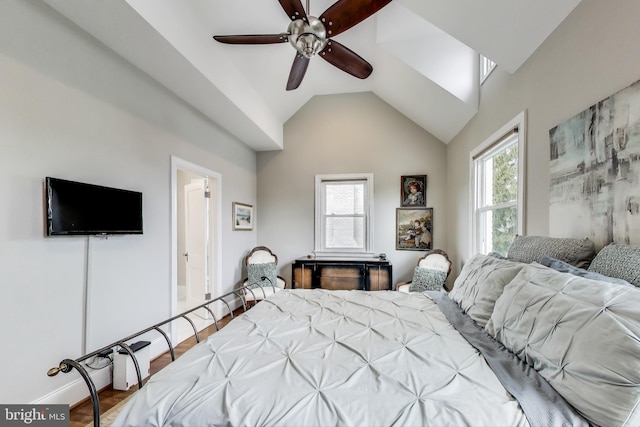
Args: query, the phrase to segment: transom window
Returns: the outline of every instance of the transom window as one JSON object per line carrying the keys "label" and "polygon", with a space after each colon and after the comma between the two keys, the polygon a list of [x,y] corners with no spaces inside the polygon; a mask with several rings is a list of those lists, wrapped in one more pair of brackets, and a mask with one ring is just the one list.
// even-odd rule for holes
{"label": "transom window", "polygon": [[342,254],[350,256],[369,253],[372,246],[371,230],[372,216],[373,174],[343,174],[339,175],[316,175],[316,216],[315,249],[317,255],[327,254],[336,256]]}
{"label": "transom window", "polygon": [[480,55],[480,83],[482,84],[494,69],[496,67],[496,63],[491,60],[483,55]]}
{"label": "transom window", "polygon": [[524,112],[488,139],[471,153],[472,181],[472,244],[471,253],[482,253],[497,252],[504,255],[516,234],[524,234],[524,202],[525,127]]}

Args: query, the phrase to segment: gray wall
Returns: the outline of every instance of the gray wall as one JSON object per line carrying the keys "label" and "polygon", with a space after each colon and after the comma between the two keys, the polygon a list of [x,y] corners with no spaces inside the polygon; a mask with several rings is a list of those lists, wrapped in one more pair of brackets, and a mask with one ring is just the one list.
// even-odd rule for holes
{"label": "gray wall", "polygon": [[[171,215],[170,160],[173,155],[222,174],[223,189],[223,287],[228,291],[241,277],[241,259],[255,243],[257,232],[233,232],[231,226],[231,201],[256,203],[256,153],[235,139],[41,2],[4,0],[0,17],[0,244],[0,338],[4,351],[0,352],[0,403],[56,402],[55,392],[71,390],[76,383],[86,396],[86,388],[75,373],[49,378],[45,372],[63,359],[82,355],[83,292],[85,281],[90,285],[92,303],[88,308],[88,349],[93,350],[170,316]],[[143,192],[144,230],[143,236],[113,236],[108,239],[79,237],[44,238],[43,181],[46,175],[135,190]]]}
{"label": "gray wall", "polygon": [[394,267],[394,282],[410,279],[417,260],[423,252],[395,250],[395,213],[400,204],[400,179],[402,175],[427,174],[426,206],[434,208],[434,246],[446,250],[445,181],[446,177],[445,162],[446,145],[416,125],[372,93],[316,96],[285,124],[284,151],[259,153],[257,162],[258,202],[256,209],[259,244],[268,246],[279,255],[279,273],[291,284],[291,262],[312,252],[314,248],[314,178],[316,174],[341,173],[374,173],[374,252],[386,253]]}
{"label": "gray wall", "polygon": [[[548,235],[549,221],[549,129],[573,116],[588,107],[640,79],[640,35],[640,2],[629,0],[606,2],[598,0],[583,0],[572,13],[515,74],[509,75],[498,67],[483,85],[479,112],[455,139],[447,146],[447,193],[452,196],[447,200],[447,244],[454,261],[454,273],[473,254],[469,254],[469,155],[470,151],[524,109],[528,112],[526,199],[526,235]],[[571,236],[581,238],[587,236]]]}

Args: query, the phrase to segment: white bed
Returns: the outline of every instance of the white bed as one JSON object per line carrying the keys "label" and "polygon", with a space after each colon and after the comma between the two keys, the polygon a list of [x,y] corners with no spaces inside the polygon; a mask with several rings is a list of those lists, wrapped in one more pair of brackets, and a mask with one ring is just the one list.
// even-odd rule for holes
{"label": "white bed", "polygon": [[[340,424],[357,426],[394,425],[421,425],[426,413],[433,413],[433,425],[472,424],[515,426],[527,424],[517,403],[493,376],[485,361],[452,327],[433,302],[424,296],[390,292],[302,290],[283,290],[251,309],[150,380],[114,425],[247,425],[324,426]],[[473,390],[474,399],[464,398],[468,390]]]}
{"label": "white bed", "polygon": [[424,295],[393,292],[302,290],[284,290],[271,296],[186,353],[176,362],[153,377],[123,410],[113,425],[189,425],[193,426],[216,425],[250,426],[265,425],[298,426],[476,425],[491,426],[526,426],[528,422],[518,402],[501,384],[481,354],[456,331],[431,299]]}
{"label": "white bed", "polygon": [[[640,288],[640,247],[609,245],[595,256],[591,241],[572,239],[529,238],[516,238],[506,258],[478,254],[464,264],[451,292],[430,292],[287,290],[273,293],[153,377],[127,402],[113,425],[142,426],[393,426],[529,426],[640,426]],[[68,359],[55,370],[70,371],[68,364]]]}

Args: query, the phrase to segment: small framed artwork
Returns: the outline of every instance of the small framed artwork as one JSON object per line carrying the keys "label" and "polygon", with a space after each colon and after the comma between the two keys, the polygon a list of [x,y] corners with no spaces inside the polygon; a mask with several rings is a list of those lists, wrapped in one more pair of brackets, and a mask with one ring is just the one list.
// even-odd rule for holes
{"label": "small framed artwork", "polygon": [[253,230],[253,206],[251,205],[237,202],[233,202],[233,230]]}
{"label": "small framed artwork", "polygon": [[426,207],[426,193],[427,175],[410,175],[408,176],[401,176],[401,207]]}
{"label": "small framed artwork", "polygon": [[433,208],[396,208],[396,250],[411,250],[424,251],[433,249]]}

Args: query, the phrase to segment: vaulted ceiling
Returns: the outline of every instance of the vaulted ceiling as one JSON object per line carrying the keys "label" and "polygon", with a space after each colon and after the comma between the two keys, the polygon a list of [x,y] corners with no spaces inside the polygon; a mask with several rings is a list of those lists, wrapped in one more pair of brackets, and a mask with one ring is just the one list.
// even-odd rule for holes
{"label": "vaulted ceiling", "polygon": [[[312,58],[302,84],[294,91],[284,90],[296,51],[289,43],[262,45],[229,45],[216,42],[211,36],[226,34],[273,34],[285,32],[290,21],[277,0],[112,0],[99,2],[82,0],[45,0],[48,4],[258,152],[283,149],[283,124],[315,95],[371,91],[423,128],[447,144],[477,112],[479,95],[478,54],[483,54],[509,73],[514,73],[576,6],[581,0],[394,0],[373,16],[335,37],[336,41],[346,46],[371,63],[374,70],[369,78],[362,80],[351,76],[318,57]],[[335,0],[310,0],[308,14],[316,17],[333,4]]]}

